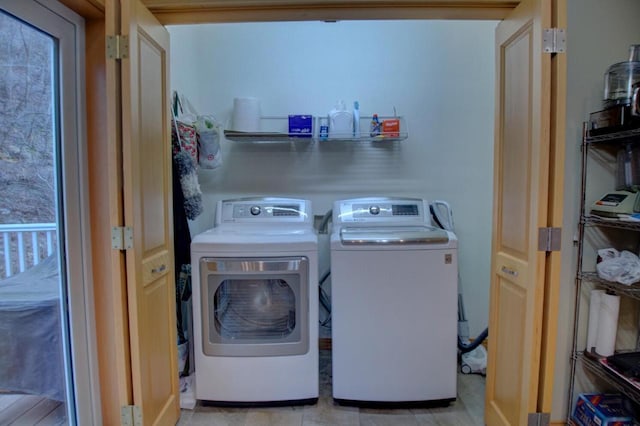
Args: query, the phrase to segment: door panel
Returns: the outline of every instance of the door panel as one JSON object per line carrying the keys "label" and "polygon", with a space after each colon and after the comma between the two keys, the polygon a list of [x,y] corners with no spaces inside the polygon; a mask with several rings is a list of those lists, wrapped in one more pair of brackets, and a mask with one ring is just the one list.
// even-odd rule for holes
{"label": "door panel", "polygon": [[87,118],[89,161],[88,165],[90,190],[92,251],[93,258],[101,260],[93,262],[93,283],[96,312],[96,328],[100,373],[100,396],[102,412],[103,425],[119,424],[121,420],[121,406],[131,404],[132,396],[127,297],[125,253],[111,248],[112,228],[123,224],[121,123],[120,102],[120,70],[118,61],[106,57],[106,35],[119,32],[119,19],[115,19],[115,3],[110,1],[105,11],[105,19],[87,21],[88,36],[87,51],[87,95],[88,99]]}
{"label": "door panel", "polygon": [[127,283],[130,333],[133,404],[141,408],[144,424],[175,424],[180,416],[179,403],[176,334],[175,285],[173,281],[172,202],[168,72],[169,34],[138,0],[121,1],[121,34],[129,37],[129,56],[121,60],[122,90],[122,126],[124,201],[125,225],[133,228],[133,248],[126,251]]}
{"label": "door panel", "polygon": [[528,25],[504,46],[504,78],[503,93],[505,117],[502,129],[504,141],[510,141],[503,145],[500,167],[503,178],[499,183],[502,196],[503,210],[506,214],[502,218],[498,232],[502,250],[520,258],[526,256],[529,241],[528,234],[520,231],[528,228],[530,206],[529,195],[531,168],[529,157],[531,150],[530,120],[531,116],[530,111],[531,96],[529,84],[519,84],[523,81],[530,82],[530,59],[532,44],[532,26]]}
{"label": "door panel", "polygon": [[157,89],[163,86],[162,80],[164,72],[162,62],[164,58],[162,48],[139,27],[137,36],[139,60],[138,79],[139,83],[137,97],[143,102],[139,111],[140,117],[139,140],[141,144],[140,150],[143,156],[141,175],[142,183],[139,188],[139,194],[142,210],[142,231],[145,253],[150,253],[157,249],[161,249],[168,237],[165,233],[166,211],[166,194],[165,165],[166,150],[159,146],[163,138],[164,128],[156,124],[162,122],[166,108],[164,93]]}
{"label": "door panel", "polygon": [[493,238],[489,354],[487,372],[485,419],[487,425],[527,425],[527,414],[537,412],[538,385],[540,369],[540,350],[542,330],[546,254],[537,250],[538,228],[547,226],[549,172],[550,72],[550,55],[544,54],[541,45],[543,28],[550,26],[550,0],[524,0],[496,29],[496,109],[494,197],[494,233]]}
{"label": "door panel", "polygon": [[500,366],[500,374],[495,377],[495,400],[498,405],[503,408],[503,413],[509,421],[509,424],[518,424],[517,420],[520,408],[519,394],[512,391],[522,387],[522,366],[523,358],[511,355],[523,353],[523,332],[525,325],[522,317],[519,312],[526,300],[526,291],[520,286],[499,278],[499,298],[498,302],[499,316],[515,319],[491,334],[497,338],[497,348],[493,355],[496,359],[496,364]]}

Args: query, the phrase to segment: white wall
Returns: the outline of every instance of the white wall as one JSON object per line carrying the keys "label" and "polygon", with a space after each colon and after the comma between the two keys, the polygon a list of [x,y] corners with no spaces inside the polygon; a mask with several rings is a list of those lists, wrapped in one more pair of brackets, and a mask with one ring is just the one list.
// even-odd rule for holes
{"label": "white wall", "polygon": [[234,97],[253,96],[260,98],[263,115],[287,115],[291,113],[325,115],[340,98],[350,105],[356,100],[360,101],[362,115],[397,113],[405,116],[410,137],[403,142],[373,146],[369,143],[296,145],[248,144],[222,141],[224,166],[214,171],[200,170],[200,182],[205,198],[205,213],[190,225],[194,234],[213,226],[214,203],[221,198],[270,195],[304,197],[312,200],[316,216],[324,214],[336,199],[370,195],[401,195],[446,200],[453,206],[459,240],[460,274],[472,337],[478,334],[487,326],[492,211],[494,94],[494,22],[423,21],[332,22],[224,24],[168,27],[171,34],[171,87],[186,95],[201,113],[213,114],[225,123],[229,119]]}
{"label": "white wall", "polygon": [[[637,22],[640,15],[640,3],[636,0],[567,0],[568,21],[567,30],[568,37],[567,66],[566,141],[565,180],[561,294],[558,324],[558,347],[554,391],[553,420],[564,420],[567,414],[570,365],[569,360],[571,351],[575,287],[576,247],[568,243],[576,234],[579,214],[580,170],[580,147],[582,123],[588,119],[589,113],[602,109],[604,74],[610,65],[627,59],[629,44],[640,43],[640,27]],[[587,202],[595,200],[602,192],[612,190],[612,187],[591,189]],[[613,183],[609,176],[606,183]]]}

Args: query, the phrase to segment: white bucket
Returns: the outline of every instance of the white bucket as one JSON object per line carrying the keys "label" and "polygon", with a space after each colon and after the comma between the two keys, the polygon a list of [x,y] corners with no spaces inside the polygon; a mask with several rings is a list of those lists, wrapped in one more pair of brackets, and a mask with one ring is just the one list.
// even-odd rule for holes
{"label": "white bucket", "polygon": [[185,342],[181,344],[178,344],[178,373],[180,374],[184,371],[186,363],[188,357],[189,347],[188,341]]}

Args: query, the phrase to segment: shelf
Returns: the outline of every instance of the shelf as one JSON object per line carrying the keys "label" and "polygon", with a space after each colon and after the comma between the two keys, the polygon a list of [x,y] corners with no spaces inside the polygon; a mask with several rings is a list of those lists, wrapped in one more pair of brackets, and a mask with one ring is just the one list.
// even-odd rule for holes
{"label": "shelf", "polygon": [[395,136],[382,134],[377,136],[372,137],[367,134],[362,134],[359,136],[354,136],[346,135],[342,136],[338,135],[334,137],[327,138],[325,139],[317,138],[318,141],[322,143],[345,142],[363,142],[386,143],[402,141],[407,139],[408,135],[405,133],[400,133],[399,136]]}
{"label": "shelf", "polygon": [[261,118],[260,125],[262,131],[256,132],[245,132],[230,130],[224,130],[224,135],[227,140],[235,142],[254,143],[301,143],[318,142],[323,143],[345,142],[352,143],[369,142],[385,144],[404,140],[408,138],[407,124],[403,117],[379,116],[380,122],[386,119],[390,119],[394,118],[399,120],[400,125],[399,131],[395,132],[381,132],[377,135],[371,136],[369,129],[372,117],[360,117],[360,127],[363,131],[355,135],[351,133],[345,134],[334,134],[329,137],[320,137],[319,132],[319,126],[317,125],[318,117],[312,117],[312,129],[311,133],[307,135],[303,135],[292,133],[288,133],[288,116],[266,116]]}
{"label": "shelf", "polygon": [[[594,136],[588,136],[584,139],[586,144],[594,144],[619,143],[629,141],[640,138],[640,128],[628,130]],[[636,140],[640,143],[640,139]]]}
{"label": "shelf", "polygon": [[388,119],[399,119],[399,130],[395,132],[384,132],[380,131],[378,135],[371,135],[370,130],[370,125],[372,120],[372,116],[365,116],[360,118],[360,132],[356,135],[350,133],[348,134],[333,134],[326,138],[322,138],[317,134],[317,140],[322,143],[343,142],[376,142],[385,143],[401,141],[407,139],[408,135],[408,131],[406,122],[402,116],[390,117],[392,116],[379,116],[380,123]]}
{"label": "shelf", "polygon": [[308,134],[293,133],[289,133],[289,116],[262,116],[259,123],[260,131],[250,132],[237,131],[228,129],[224,130],[224,135],[227,140],[235,142],[254,143],[266,142],[269,143],[308,143],[313,141],[313,136],[316,129],[316,118],[308,114],[311,118],[311,130]]}
{"label": "shelf", "polygon": [[387,143],[405,140],[409,136],[405,133],[402,133],[398,136],[392,136],[388,134],[383,134],[373,137],[369,135],[361,134],[361,136],[343,135],[339,135],[329,138],[324,139],[316,137],[303,137],[293,134],[273,132],[241,132],[225,130],[224,135],[227,140],[237,142],[291,142],[295,143],[314,142],[328,143],[341,142],[372,142]]}
{"label": "shelf", "polygon": [[[625,218],[609,218],[587,213],[590,207],[586,205],[586,196],[588,185],[588,175],[589,155],[594,153],[596,149],[611,150],[623,144],[640,143],[640,128],[599,135],[589,135],[589,123],[583,123],[582,140],[581,181],[580,193],[581,197],[578,238],[577,243],[577,255],[576,282],[574,298],[573,337],[573,355],[571,359],[571,379],[569,387],[569,401],[572,406],[577,398],[575,393],[578,377],[585,373],[577,369],[578,364],[582,365],[584,370],[599,378],[604,382],[594,386],[593,391],[616,391],[636,402],[640,401],[640,385],[626,378],[605,365],[599,360],[578,351],[578,337],[583,316],[580,311],[583,304],[584,293],[581,289],[588,283],[615,293],[622,296],[640,300],[640,283],[625,285],[600,278],[595,271],[583,272],[583,258],[587,228],[608,228],[636,232],[640,232],[640,221],[635,221]],[[605,388],[604,383],[611,389],[597,389],[600,387]]]}
{"label": "shelf", "polygon": [[[587,280],[607,289],[613,291],[618,294],[634,298],[640,300],[640,283],[636,283],[632,285],[626,285],[601,279],[596,272],[582,272],[577,275],[582,280]],[[628,221],[591,215],[592,216],[582,216],[581,221],[585,226],[594,226],[635,231],[640,231],[640,222],[634,221]]]}
{"label": "shelf", "polygon": [[640,231],[640,221],[623,220],[614,218],[610,218],[594,215],[585,215],[581,217],[581,221],[584,225],[591,226],[609,227],[611,228],[632,230],[636,231]]}
{"label": "shelf", "polygon": [[289,143],[292,142],[297,143],[312,142],[314,138],[300,136],[296,134],[292,134],[276,132],[241,132],[229,130],[225,130],[224,135],[227,140],[237,142],[285,142]]}
{"label": "shelf", "polygon": [[607,289],[615,292],[616,294],[623,295],[634,298],[640,300],[640,283],[637,283],[630,286],[618,283],[605,280],[599,277],[596,272],[583,272],[578,275],[580,279],[595,283]]}
{"label": "shelf", "polygon": [[615,373],[610,371],[597,360],[591,358],[586,356],[581,352],[579,352],[574,355],[574,359],[580,361],[585,368],[599,378],[603,380],[613,387],[616,391],[621,393],[634,401],[640,401],[640,390],[632,384]]}

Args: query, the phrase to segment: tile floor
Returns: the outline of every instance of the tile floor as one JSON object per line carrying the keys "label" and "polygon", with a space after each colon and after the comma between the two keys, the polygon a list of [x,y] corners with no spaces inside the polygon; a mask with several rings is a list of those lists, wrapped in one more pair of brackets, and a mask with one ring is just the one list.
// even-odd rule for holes
{"label": "tile floor", "polygon": [[341,426],[360,425],[383,426],[389,425],[400,426],[408,425],[461,426],[483,426],[485,378],[479,375],[468,375],[458,374],[458,399],[448,407],[428,409],[374,409],[350,407],[335,405],[331,396],[331,352],[327,350],[320,350],[320,396],[317,404],[305,406],[265,408],[234,408],[205,406],[198,403],[194,410],[183,410],[178,425],[185,426],[205,425],[218,426],[228,425],[265,426]]}

